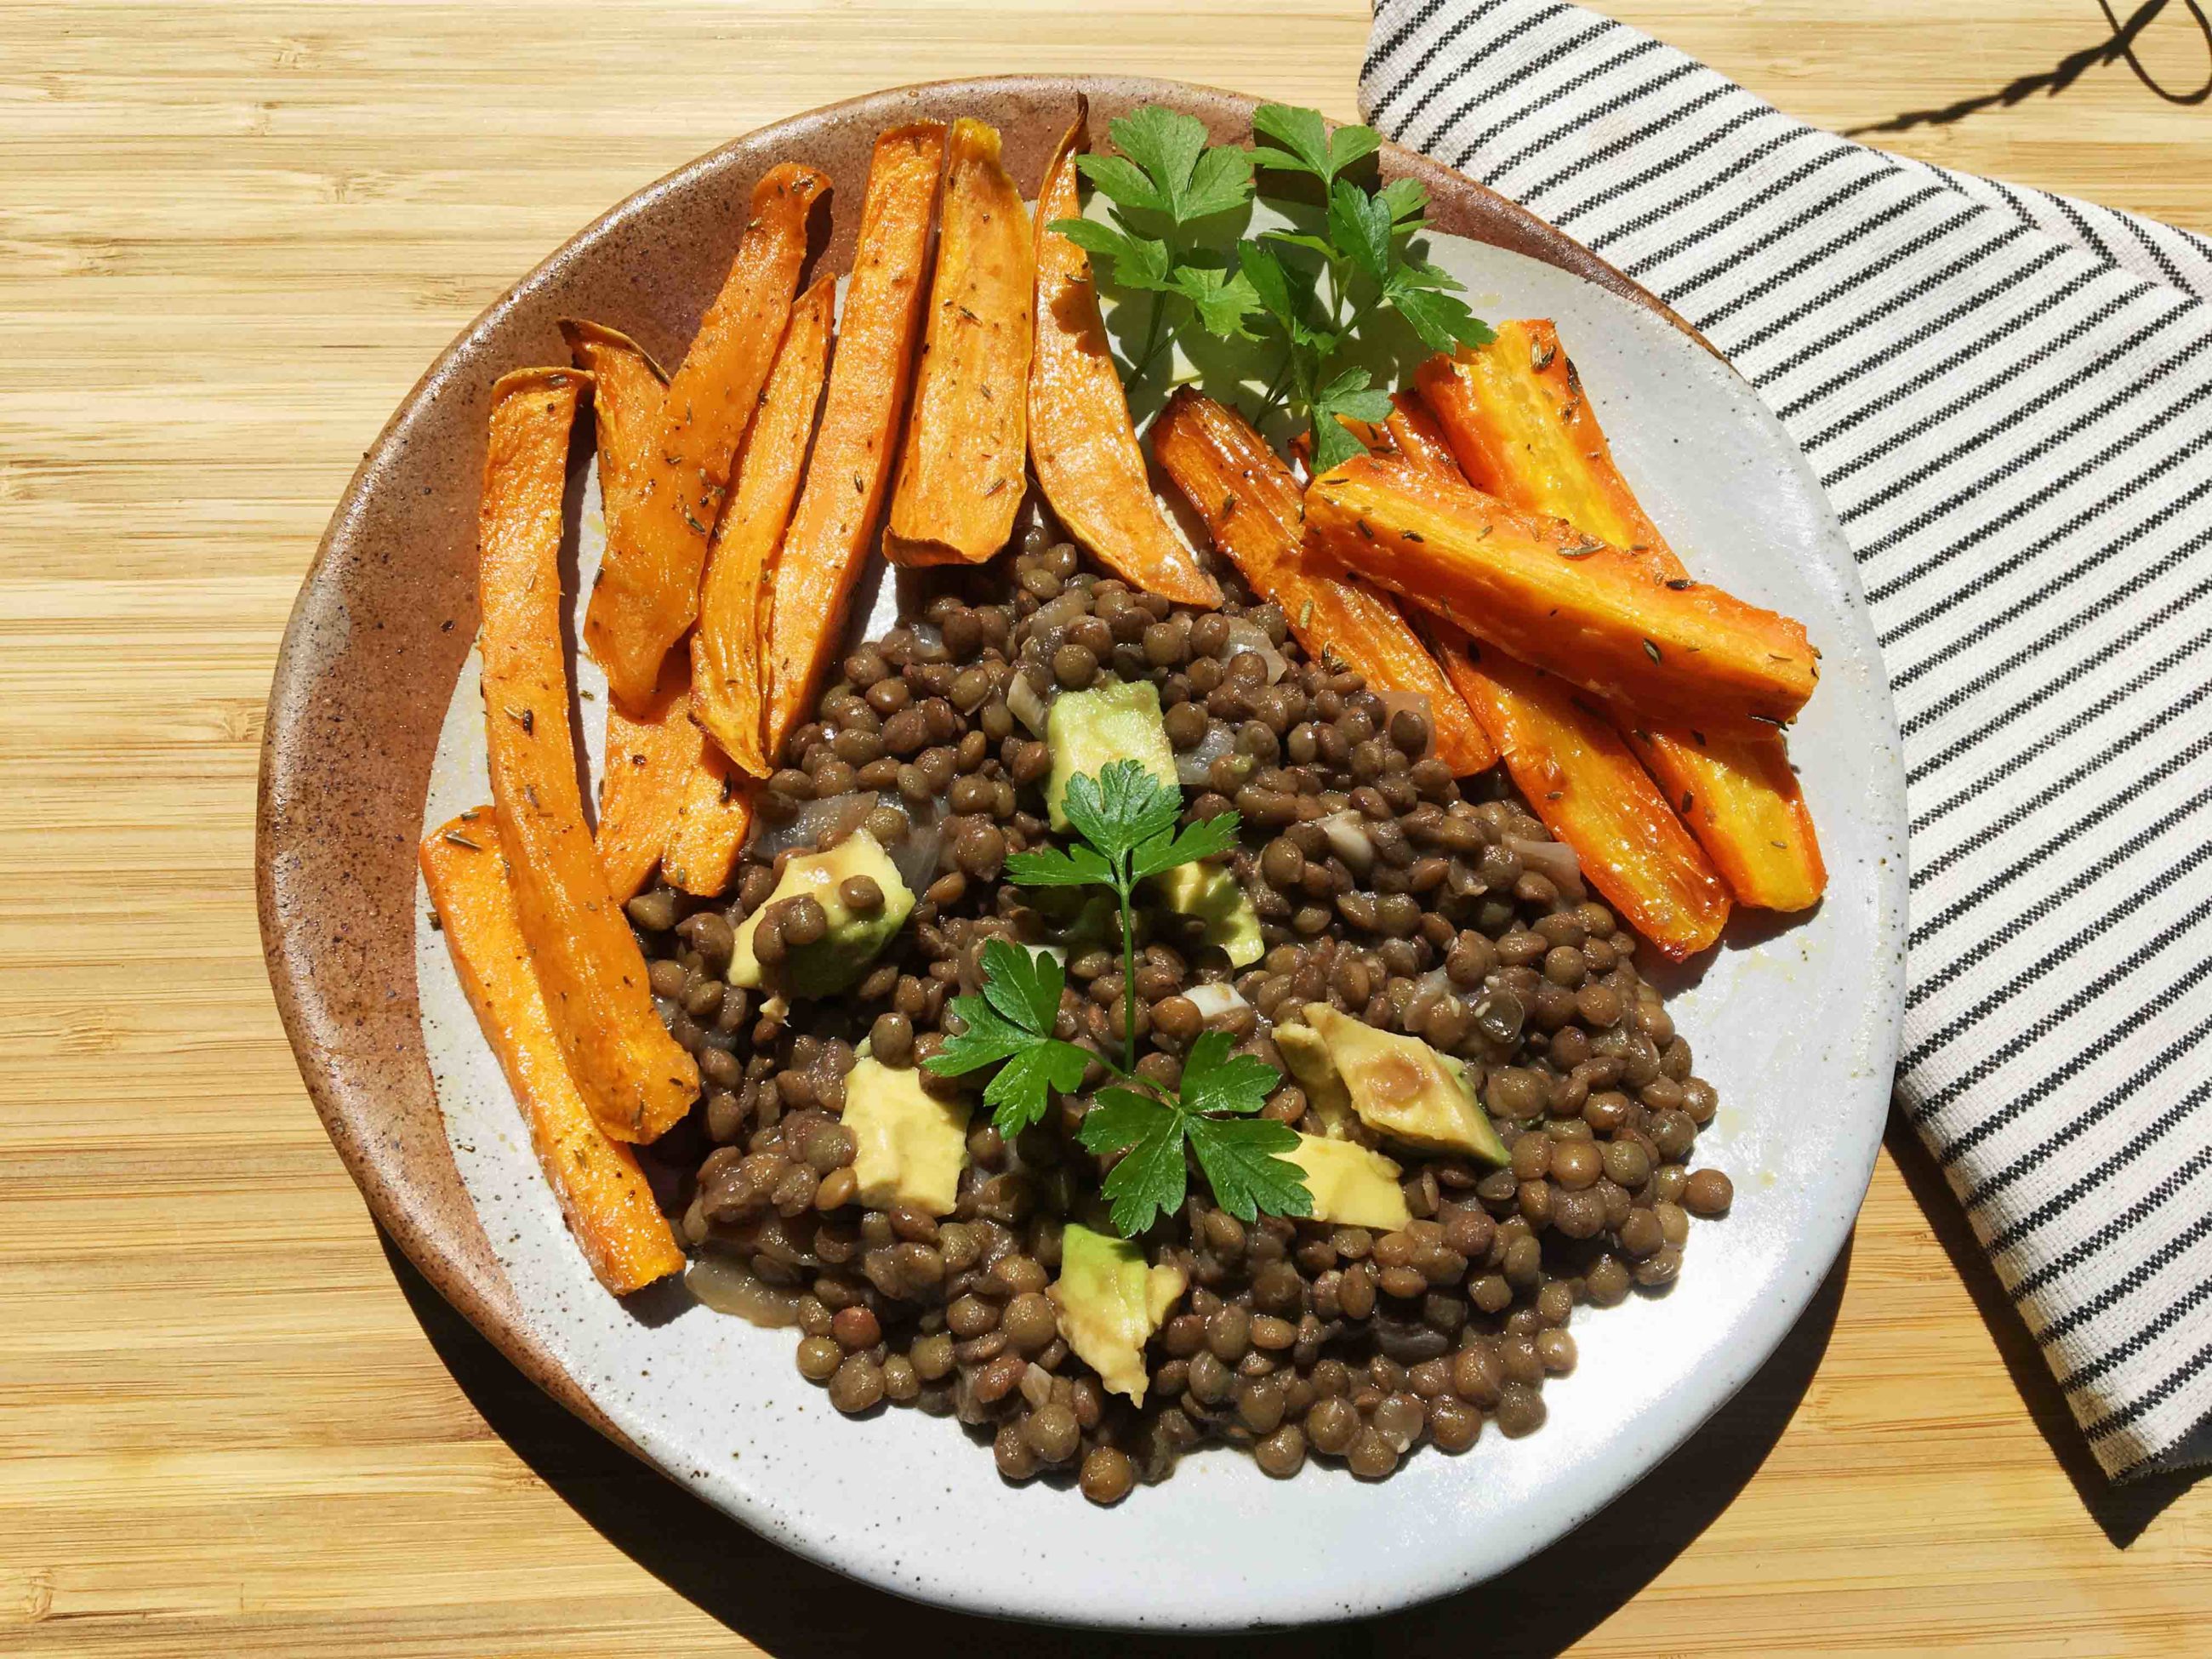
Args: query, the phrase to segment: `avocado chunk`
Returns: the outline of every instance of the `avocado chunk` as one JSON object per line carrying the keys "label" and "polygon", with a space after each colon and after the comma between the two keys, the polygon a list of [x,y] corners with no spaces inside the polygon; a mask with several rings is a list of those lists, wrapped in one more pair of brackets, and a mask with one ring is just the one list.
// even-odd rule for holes
{"label": "avocado chunk", "polygon": [[[879,843],[865,830],[858,830],[828,851],[792,854],[770,897],[738,927],[727,979],[731,984],[750,989],[770,979],[796,995],[819,998],[848,988],[897,932],[914,908],[915,896]],[[762,916],[770,906],[801,895],[811,895],[824,908],[829,927],[822,938],[809,945],[788,947],[783,962],[766,971],[755,953],[754,940]],[[873,879],[884,896],[880,908],[870,914],[856,914],[842,901],[841,884],[856,875]]]}
{"label": "avocado chunk", "polygon": [[859,1060],[847,1077],[843,1125],[855,1135],[857,1148],[853,1167],[860,1198],[866,1206],[883,1210],[903,1203],[936,1218],[950,1214],[956,1208],[957,1180],[967,1161],[967,1135],[971,1109],[966,1099],[941,1100],[927,1092],[918,1068],[891,1068],[871,1058]]}
{"label": "avocado chunk", "polygon": [[1413,1218],[1398,1181],[1401,1167],[1389,1158],[1353,1141],[1299,1134],[1297,1146],[1283,1156],[1303,1170],[1312,1200],[1312,1220],[1388,1231],[1406,1227]]}
{"label": "avocado chunk", "polygon": [[1152,888],[1168,909],[1195,918],[1201,923],[1203,943],[1224,949],[1232,966],[1242,968],[1259,960],[1265,951],[1257,911],[1227,866],[1194,862],[1177,866],[1152,878]]}
{"label": "avocado chunk", "polygon": [[1048,1291],[1057,1310],[1060,1332],[1073,1352],[1098,1374],[1104,1387],[1142,1405],[1150,1376],[1142,1353],[1146,1343],[1188,1285],[1183,1270],[1166,1264],[1147,1267],[1139,1244],[1070,1223],[1063,1231],[1060,1274]]}
{"label": "avocado chunk", "polygon": [[1470,1089],[1462,1064],[1414,1037],[1378,1030],[1322,1003],[1309,1003],[1303,1011],[1307,1024],[1319,1034],[1361,1120],[1379,1133],[1421,1149],[1468,1153],[1496,1165],[1509,1163],[1507,1150]]}
{"label": "avocado chunk", "polygon": [[1063,692],[1052,705],[1048,716],[1046,738],[1051,762],[1046,792],[1051,828],[1062,833],[1072,827],[1063,807],[1068,780],[1078,775],[1099,775],[1110,762],[1134,759],[1169,789],[1180,788],[1171,746],[1165,727],[1157,689],[1150,681],[1123,682],[1106,677],[1088,690]]}
{"label": "avocado chunk", "polygon": [[1320,1034],[1306,1024],[1276,1025],[1272,1034],[1278,1051],[1310,1107],[1322,1120],[1331,1139],[1343,1139],[1355,1116],[1350,1096]]}

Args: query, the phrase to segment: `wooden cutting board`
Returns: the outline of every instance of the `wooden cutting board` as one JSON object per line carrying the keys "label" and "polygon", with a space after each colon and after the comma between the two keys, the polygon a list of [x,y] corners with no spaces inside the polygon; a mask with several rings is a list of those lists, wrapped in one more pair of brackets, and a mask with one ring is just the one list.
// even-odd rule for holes
{"label": "wooden cutting board", "polygon": [[[890,83],[962,73],[1115,67],[1224,84],[1349,115],[1367,21],[1361,1],[786,0],[769,5],[152,5],[73,0],[0,14],[0,1652],[30,1655],[447,1656],[997,1650],[1125,1653],[1133,1644],[1025,1632],[914,1609],[784,1557],[627,1461],[522,1383],[378,1238],[302,1094],[264,982],[250,893],[254,775],[269,671],[294,590],[357,456],[424,363],[485,301],[602,208],[724,137],[798,110]],[[2102,1487],[2035,1352],[1917,1146],[1893,1136],[1852,1246],[1813,1313],[1744,1397],[1613,1510],[1510,1577],[1443,1607],[1291,1641],[1315,1655],[1401,1652],[2169,1654],[2203,1651],[2212,1592],[2212,1487]],[[1940,15],[1890,0],[1786,0],[1754,8],[1640,0],[1613,9],[1805,117],[1840,130],[1984,99],[2111,35],[2088,0],[1975,0]],[[2212,228],[2212,113],[2165,101],[2124,64],[2090,64],[2064,91],[1881,136],[1901,151]],[[2179,94],[2204,79],[2207,51],[2178,3],[2136,39],[2148,77]]]}

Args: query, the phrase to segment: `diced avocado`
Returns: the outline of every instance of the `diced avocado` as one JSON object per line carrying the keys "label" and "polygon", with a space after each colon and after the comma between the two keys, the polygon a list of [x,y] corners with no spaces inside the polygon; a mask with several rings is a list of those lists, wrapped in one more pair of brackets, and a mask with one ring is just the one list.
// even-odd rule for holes
{"label": "diced avocado", "polygon": [[1308,1025],[1293,1024],[1275,1025],[1272,1036],[1278,1051],[1312,1109],[1322,1121],[1331,1139],[1342,1139],[1355,1115],[1349,1094],[1319,1033]]}
{"label": "diced avocado", "polygon": [[[858,830],[826,852],[793,854],[769,899],[738,927],[727,978],[740,988],[756,988],[770,977],[796,995],[822,998],[849,988],[896,933],[914,908],[915,896],[878,842],[865,830]],[[812,945],[790,947],[772,974],[765,974],[752,945],[761,917],[770,906],[801,895],[811,895],[823,907],[829,921],[826,933]],[[881,907],[871,914],[855,914],[842,900],[840,884],[856,875],[872,878],[884,895]]]}
{"label": "diced avocado", "polygon": [[1071,827],[1063,808],[1067,781],[1077,775],[1099,775],[1109,763],[1134,759],[1170,789],[1179,787],[1172,748],[1166,732],[1157,689],[1150,681],[1123,682],[1103,678],[1091,690],[1063,692],[1052,705],[1048,717],[1046,738],[1051,763],[1046,789],[1051,827],[1060,832]]}
{"label": "diced avocado", "polygon": [[950,1215],[956,1206],[958,1176],[966,1163],[970,1106],[964,1097],[942,1101],[926,1091],[918,1068],[891,1068],[871,1058],[859,1060],[847,1077],[843,1123],[858,1142],[853,1168],[860,1200],[877,1210],[903,1203],[933,1216]]}
{"label": "diced avocado", "polygon": [[1297,1148],[1283,1155],[1303,1170],[1312,1200],[1311,1218],[1342,1225],[1393,1231],[1405,1227],[1413,1218],[1398,1182],[1401,1167],[1389,1158],[1352,1140],[1327,1139],[1300,1133]]}
{"label": "diced avocado", "polygon": [[1142,1354],[1146,1343],[1188,1285],[1182,1269],[1165,1264],[1147,1267],[1139,1242],[1116,1238],[1072,1223],[1062,1232],[1060,1274],[1048,1291],[1059,1314],[1060,1330],[1074,1352],[1097,1373],[1105,1387],[1142,1405],[1149,1374]]}
{"label": "diced avocado", "polygon": [[1305,1020],[1321,1036],[1360,1119],[1376,1132],[1418,1148],[1468,1153],[1500,1166],[1510,1161],[1506,1149],[1468,1084],[1462,1065],[1417,1038],[1376,1030],[1322,1003],[1310,1003],[1304,1008]]}
{"label": "diced avocado", "polygon": [[1203,925],[1203,943],[1224,949],[1232,966],[1242,968],[1259,960],[1265,952],[1258,913],[1227,866],[1194,862],[1165,872],[1152,879],[1152,889],[1168,909],[1198,919]]}

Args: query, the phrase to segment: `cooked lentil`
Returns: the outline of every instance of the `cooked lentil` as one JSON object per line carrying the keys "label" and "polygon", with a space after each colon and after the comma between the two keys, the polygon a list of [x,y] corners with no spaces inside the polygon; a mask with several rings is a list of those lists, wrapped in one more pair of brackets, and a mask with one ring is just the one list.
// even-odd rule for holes
{"label": "cooked lentil", "polygon": [[[968,1425],[1011,1482],[1057,1470],[1093,1503],[1113,1504],[1207,1442],[1245,1447],[1267,1475],[1287,1479],[1315,1455],[1380,1480],[1425,1442],[1452,1454],[1475,1444],[1487,1416],[1510,1437],[1541,1426],[1544,1380],[1574,1369],[1573,1310],[1665,1286],[1680,1273],[1692,1218],[1724,1214],[1734,1192],[1723,1172],[1686,1164],[1718,1100],[1635,963],[1636,941],[1608,908],[1524,868],[1514,844],[1549,838],[1498,772],[1455,781],[1430,753],[1432,722],[1291,641],[1279,610],[1255,603],[1227,570],[1222,610],[1196,614],[1085,568],[1074,547],[1033,527],[1004,567],[949,574],[921,616],[858,650],[780,757],[729,896],[707,902],[659,884],[627,904],[669,1030],[698,1058],[708,1085],[692,1122],[654,1151],[690,1158],[682,1232],[751,1282],[737,1303],[798,1330],[797,1365],[848,1415],[890,1401]],[[1194,820],[1235,807],[1245,830],[1230,867],[1261,919],[1263,959],[1237,970],[1182,918],[1158,914],[1131,981],[1113,950],[1072,951],[1059,1036],[1095,1048],[1116,1039],[1126,996],[1152,1044],[1139,1069],[1169,1082],[1200,1033],[1216,1029],[1280,1071],[1273,1024],[1316,1000],[1456,1056],[1509,1147],[1504,1170],[1391,1144],[1412,1222],[1394,1231],[1227,1214],[1202,1187],[1144,1239],[1147,1256],[1182,1267],[1190,1289],[1149,1344],[1145,1405],[1108,1392],[1069,1348],[1050,1296],[1065,1221],[1090,1212],[1101,1169],[1073,1137],[1089,1097],[1072,1097],[1012,1144],[979,1119],[950,1217],[866,1205],[853,1169],[858,1139],[839,1120],[859,1048],[895,1069],[917,1065],[940,1045],[950,999],[979,990],[985,939],[1044,937],[1029,892],[1000,880],[1007,855],[1048,842],[1042,788],[1051,756],[1018,709],[1110,674],[1156,685]],[[821,848],[861,824],[891,853],[920,902],[860,985],[838,998],[786,1003],[726,984],[737,926],[766,906],[789,848]],[[764,965],[824,937],[828,914],[809,896],[768,906],[753,939]],[[1325,1125],[1288,1075],[1266,1110],[1312,1133]],[[855,915],[880,909],[883,887],[865,875],[843,881],[836,897]],[[1243,623],[1258,626],[1287,667],[1275,681]]]}

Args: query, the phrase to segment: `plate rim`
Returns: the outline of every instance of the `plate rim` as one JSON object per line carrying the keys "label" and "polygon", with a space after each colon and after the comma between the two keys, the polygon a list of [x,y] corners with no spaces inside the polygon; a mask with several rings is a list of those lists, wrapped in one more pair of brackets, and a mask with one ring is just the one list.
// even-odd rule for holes
{"label": "plate rim", "polygon": [[[388,1102],[355,1073],[392,1065],[349,1053],[343,1034],[363,988],[325,979],[317,944],[300,939],[296,911],[302,897],[328,905],[332,895],[297,892],[288,875],[303,785],[311,789],[316,763],[303,757],[301,720],[329,669],[327,584],[366,533],[365,522],[404,450],[406,438],[531,296],[626,232],[648,224],[665,201],[766,145],[799,144],[809,131],[865,118],[888,125],[902,101],[951,95],[987,106],[995,98],[1087,95],[1095,105],[1153,101],[1248,118],[1263,99],[1197,83],[1132,75],[1019,75],[951,78],[885,88],[802,112],[728,140],[653,181],[594,217],[481,310],[441,351],[395,408],[347,483],[296,596],[272,676],[257,789],[255,888],[265,962],[288,1038],[319,1116],[376,1219],[428,1280],[530,1379],[610,1439],[672,1481],[673,1474],[624,1433],[538,1340],[488,1244],[472,1205],[441,1211],[436,1182],[427,1192],[378,1119]],[[1524,236],[1535,258],[1649,309],[1736,373],[1690,323],[1589,249],[1508,198],[1420,154],[1385,141],[1386,172],[1444,181]],[[1870,813],[1899,848],[1880,900],[1880,929],[1901,939],[1905,881],[1904,774],[1893,703],[1885,679],[1879,685],[1890,761],[1869,793]],[[1801,1318],[1820,1283],[1817,1276],[1756,1344],[1757,1356],[1701,1415],[1603,1498],[1533,1538],[1523,1560],[1620,1497],[1734,1396]],[[994,1609],[973,1599],[867,1575],[833,1554],[719,1504],[739,1522],[821,1565],[908,1598],[987,1614]],[[400,908],[404,1001],[416,1036],[411,1060],[435,1110],[412,974],[412,885]],[[1887,1012],[1875,1069],[1893,1071],[1903,1008],[1902,950],[1882,965]],[[1862,1202],[1886,1123],[1887,1112],[1870,1115],[1856,1176]],[[1458,1581],[1338,1615],[1348,1618],[1413,1604],[1468,1587]],[[1856,568],[1844,568],[1851,615],[1880,660]],[[1848,1239],[1860,1205],[1853,1203],[1822,1263],[1822,1277]],[[419,819],[430,760],[416,768],[410,823]],[[1179,1628],[1248,1628],[1249,1621],[1199,1619]],[[453,1191],[460,1181],[441,1143]],[[447,676],[435,700],[441,708],[452,692]]]}

